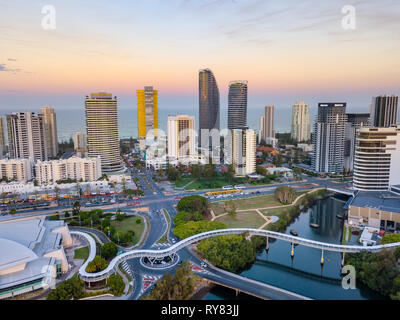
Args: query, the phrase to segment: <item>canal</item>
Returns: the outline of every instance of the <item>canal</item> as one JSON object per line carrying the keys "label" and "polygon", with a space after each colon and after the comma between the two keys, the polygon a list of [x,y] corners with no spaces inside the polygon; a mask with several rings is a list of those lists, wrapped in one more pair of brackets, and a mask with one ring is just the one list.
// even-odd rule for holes
{"label": "canal", "polygon": [[[270,248],[268,254],[264,250],[258,254],[256,261],[248,270],[244,270],[241,275],[315,299],[352,300],[375,299],[383,299],[380,295],[367,288],[361,284],[356,282],[356,289],[343,289],[341,285],[341,254],[334,252],[324,252],[324,266],[320,265],[321,254],[320,250],[302,246],[296,246],[294,252],[294,259],[290,256],[291,245],[283,241],[270,242]],[[340,244],[341,242],[343,220],[336,217],[337,213],[343,216],[345,200],[334,197],[329,197],[319,201],[307,211],[301,213],[298,218],[287,227],[285,233],[290,233],[291,228],[296,230],[300,237],[325,242]],[[236,299],[235,293],[231,290],[222,287],[216,286],[202,299],[207,300],[217,300]],[[241,294],[237,299],[252,299],[251,297]],[[319,228],[311,227],[310,223],[318,224]]]}

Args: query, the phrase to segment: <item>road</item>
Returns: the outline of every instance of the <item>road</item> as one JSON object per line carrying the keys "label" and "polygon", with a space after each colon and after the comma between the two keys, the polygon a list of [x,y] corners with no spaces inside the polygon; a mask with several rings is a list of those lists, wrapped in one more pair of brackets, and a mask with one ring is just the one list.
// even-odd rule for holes
{"label": "road", "polygon": [[[205,191],[192,192],[182,191],[177,191],[172,195],[165,195],[158,184],[152,178],[152,173],[149,169],[142,173],[138,173],[134,170],[131,170],[131,174],[138,179],[138,184],[144,192],[144,197],[140,199],[140,207],[149,207],[149,212],[140,212],[147,217],[149,222],[149,230],[148,235],[140,249],[147,249],[160,247],[165,248],[168,244],[162,245],[156,244],[166,231],[168,227],[168,225],[161,210],[166,209],[169,214],[172,225],[169,232],[169,238],[172,243],[178,241],[177,237],[172,233],[173,223],[172,219],[177,213],[174,206],[178,201],[176,197],[197,194],[204,194]],[[157,279],[167,272],[174,273],[178,265],[173,266],[162,270],[155,270],[144,267],[138,258],[129,260],[128,264],[133,272],[134,282],[134,287],[129,299],[139,299],[141,295],[148,292]],[[244,191],[245,194],[235,196],[230,198],[239,198],[265,194],[272,194],[277,185],[289,185],[301,190],[326,187],[335,188],[344,188],[346,184],[342,183],[336,183],[331,180],[309,177],[303,181],[293,182],[275,185],[257,186],[248,186]],[[203,277],[217,282],[221,282],[239,289],[243,291],[249,290],[249,284],[248,279],[241,279],[236,275],[214,268],[209,267],[204,270],[195,272]],[[305,298],[283,290],[260,283],[252,283],[251,287],[254,292],[265,297],[272,299],[301,299]],[[31,217],[55,214],[65,208],[65,205],[45,211],[31,210],[28,209],[13,216],[6,216],[0,217],[0,223],[11,219]],[[188,248],[184,248],[178,252],[180,261],[189,261],[198,266],[203,262]],[[127,203],[117,203],[110,205],[101,205],[95,208],[101,208],[108,212],[115,211],[116,208],[120,207],[127,212],[134,212],[137,206],[127,206]],[[95,234],[103,242],[108,242],[109,240],[102,232],[88,228],[82,229]],[[145,278],[152,279],[151,285],[144,290],[143,282]],[[226,198],[210,200],[212,201],[224,200]]]}

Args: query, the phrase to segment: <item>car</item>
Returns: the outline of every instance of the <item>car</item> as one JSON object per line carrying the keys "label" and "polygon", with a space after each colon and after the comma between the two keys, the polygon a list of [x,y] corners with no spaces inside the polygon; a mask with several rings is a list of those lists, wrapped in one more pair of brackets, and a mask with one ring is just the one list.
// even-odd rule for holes
{"label": "car", "polygon": [[243,185],[235,185],[234,188],[237,189],[243,189],[246,187]]}
{"label": "car", "polygon": [[201,264],[202,269],[203,268],[207,268],[207,264],[203,262]]}
{"label": "car", "polygon": [[233,189],[233,186],[231,185],[227,185],[229,186],[223,186],[222,189],[225,190],[229,190]]}

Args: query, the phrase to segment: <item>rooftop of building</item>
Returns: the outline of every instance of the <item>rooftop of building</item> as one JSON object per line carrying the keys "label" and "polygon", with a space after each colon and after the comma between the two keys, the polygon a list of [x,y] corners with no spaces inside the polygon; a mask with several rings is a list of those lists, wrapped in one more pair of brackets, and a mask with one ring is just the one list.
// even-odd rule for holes
{"label": "rooftop of building", "polygon": [[361,207],[366,208],[370,208],[383,211],[400,213],[400,196],[394,192],[388,191],[382,191],[378,192],[374,191],[359,191],[354,197],[349,206]]}
{"label": "rooftop of building", "polygon": [[0,225],[0,270],[12,268],[25,263],[23,270],[14,272],[0,276],[0,290],[12,286],[17,286],[21,284],[42,279],[48,271],[48,267],[53,265],[57,261],[53,258],[45,257],[46,254],[59,249],[61,240],[61,233],[52,231],[64,225],[64,221],[52,221],[41,218],[36,218],[27,220],[3,221]]}

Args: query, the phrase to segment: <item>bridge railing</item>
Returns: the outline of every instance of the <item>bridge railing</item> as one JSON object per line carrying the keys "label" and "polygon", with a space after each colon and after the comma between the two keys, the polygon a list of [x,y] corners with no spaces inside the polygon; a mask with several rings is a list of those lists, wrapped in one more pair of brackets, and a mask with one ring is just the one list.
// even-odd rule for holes
{"label": "bridge railing", "polygon": [[79,274],[80,278],[86,281],[91,282],[102,280],[115,273],[116,267],[123,261],[135,258],[146,257],[161,258],[172,254],[191,244],[207,238],[224,235],[250,233],[248,234],[273,238],[279,240],[323,250],[348,253],[354,253],[362,251],[376,252],[386,248],[394,248],[400,246],[400,243],[392,243],[383,245],[367,246],[354,246],[326,243],[272,231],[247,228],[237,228],[233,229],[219,229],[206,232],[189,237],[167,248],[160,250],[155,250],[145,249],[128,251],[117,256],[111,261],[105,270],[95,273],[88,273],[85,268],[89,262],[94,259],[95,251],[93,256],[92,247],[92,243],[95,248],[95,242],[90,236],[84,233],[75,231],[71,231],[71,235],[78,233],[89,238],[91,248],[90,255],[85,263],[79,270]]}

